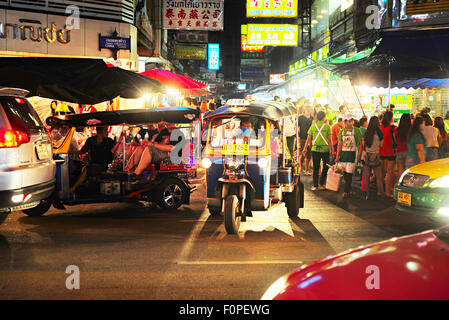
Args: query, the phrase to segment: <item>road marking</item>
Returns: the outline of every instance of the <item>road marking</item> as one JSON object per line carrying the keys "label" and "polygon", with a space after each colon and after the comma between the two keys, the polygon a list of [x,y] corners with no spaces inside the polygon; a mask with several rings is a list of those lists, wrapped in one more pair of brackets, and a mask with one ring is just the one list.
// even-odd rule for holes
{"label": "road marking", "polygon": [[266,264],[292,264],[299,265],[303,264],[303,262],[298,260],[253,260],[251,261],[177,261],[177,264],[184,265],[245,265]]}
{"label": "road marking", "polygon": [[192,249],[196,239],[197,239],[205,225],[207,221],[207,217],[211,214],[209,214],[208,208],[204,209],[202,213],[191,232],[179,254],[177,260],[181,261],[186,260],[190,253]]}

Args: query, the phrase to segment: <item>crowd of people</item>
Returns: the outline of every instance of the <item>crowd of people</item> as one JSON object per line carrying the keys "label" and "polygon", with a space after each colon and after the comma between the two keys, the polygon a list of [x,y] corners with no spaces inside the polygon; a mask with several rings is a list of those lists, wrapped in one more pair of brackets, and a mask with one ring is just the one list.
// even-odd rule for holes
{"label": "crowd of people", "polygon": [[[303,97],[295,103],[288,97],[284,102],[292,105],[298,110],[299,164],[300,173],[312,177],[312,191],[326,189],[327,174],[329,167],[342,171],[344,184],[343,198],[351,196],[353,175],[358,167],[363,167],[362,190],[366,199],[370,198],[370,183],[376,184],[377,194],[381,199],[388,200],[393,198],[394,185],[405,170],[415,165],[436,159],[449,157],[449,112],[443,117],[430,117],[430,109],[426,108],[416,114],[403,113],[397,125],[394,121],[393,104],[379,115],[355,119],[345,106],[341,106],[334,112],[330,106],[313,105]],[[132,140],[127,169],[139,176],[147,165],[167,158],[173,147],[167,139],[169,135],[169,127],[157,128],[153,126],[142,129],[133,135],[128,134]],[[200,103],[194,98],[186,97],[183,103],[184,107],[199,108],[204,116],[221,106],[221,101],[211,97]],[[108,152],[118,145],[107,139],[107,134],[102,129],[96,138],[104,137],[98,141],[93,138],[80,150],[85,153],[90,149],[107,141]],[[73,109],[61,102],[53,101],[51,105],[52,114],[73,113]],[[289,152],[293,154],[296,133],[293,124],[285,127],[288,138],[287,145]],[[79,113],[97,112],[93,106],[79,106]],[[80,180],[84,180],[87,173],[87,167]],[[113,100],[107,104],[113,110]],[[122,136],[119,132],[120,137],[114,141],[120,143]],[[274,101],[281,101],[280,97],[275,97]],[[102,158],[101,167],[105,168]]]}
{"label": "crowd of people", "polygon": [[[327,172],[330,166],[343,172],[344,190],[342,195],[345,199],[351,195],[353,176],[357,167],[363,167],[362,190],[366,199],[370,198],[370,184],[375,183],[378,197],[384,200],[392,200],[394,187],[405,170],[415,165],[430,161],[449,157],[449,112],[443,117],[431,117],[429,107],[415,114],[404,113],[396,125],[394,121],[393,104],[382,113],[371,117],[364,116],[360,119],[355,119],[345,106],[340,106],[337,112],[333,112],[329,105],[312,105],[306,98],[301,98],[294,104],[290,98],[284,101],[296,106],[298,111],[298,133],[300,141],[300,172],[305,175],[313,177],[312,191],[326,189]],[[312,165],[313,171],[309,172]]]}

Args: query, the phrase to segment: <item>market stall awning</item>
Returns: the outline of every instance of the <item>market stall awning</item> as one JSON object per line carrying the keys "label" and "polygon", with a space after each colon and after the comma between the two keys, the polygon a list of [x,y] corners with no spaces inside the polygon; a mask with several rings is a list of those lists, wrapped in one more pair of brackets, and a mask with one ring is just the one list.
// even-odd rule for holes
{"label": "market stall awning", "polygon": [[394,87],[403,88],[415,88],[426,89],[424,88],[433,89],[449,89],[449,78],[443,79],[439,79],[421,78],[423,79],[418,79],[409,81],[409,80],[399,82],[395,82],[393,83]]}
{"label": "market stall awning", "polygon": [[39,96],[57,100],[82,104],[94,104],[113,99],[118,96],[131,99],[140,98],[147,93],[152,93],[165,91],[165,86],[156,80],[145,77],[134,72],[114,67],[108,68],[105,62],[99,59],[55,58],[0,58],[0,86],[21,88],[30,91],[30,96]]}
{"label": "market stall awning", "polygon": [[380,34],[380,41],[370,56],[359,60],[335,65],[333,71],[343,75],[347,75],[353,83],[381,87],[388,87],[388,75],[390,70],[392,84],[397,82],[414,80],[423,78],[438,79],[448,78],[449,74],[449,30],[418,30],[411,31],[396,31],[384,32]]}
{"label": "market stall awning", "polygon": [[208,85],[194,80],[187,77],[165,70],[157,69],[153,69],[140,73],[140,74],[149,78],[154,79],[163,83],[169,87],[173,89],[184,91],[184,93],[191,94],[207,94],[209,93],[207,89]]}

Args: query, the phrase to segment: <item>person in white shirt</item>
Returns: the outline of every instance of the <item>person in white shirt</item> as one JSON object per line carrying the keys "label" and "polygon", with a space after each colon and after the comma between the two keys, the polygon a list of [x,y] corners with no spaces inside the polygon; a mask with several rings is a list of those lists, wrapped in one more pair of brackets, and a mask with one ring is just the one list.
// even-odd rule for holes
{"label": "person in white shirt", "polygon": [[433,122],[431,117],[427,114],[426,114],[422,116],[424,120],[426,125],[424,128],[423,132],[422,132],[427,143],[427,152],[426,161],[431,161],[439,159],[439,143],[440,133],[438,129],[434,127],[433,126]]}

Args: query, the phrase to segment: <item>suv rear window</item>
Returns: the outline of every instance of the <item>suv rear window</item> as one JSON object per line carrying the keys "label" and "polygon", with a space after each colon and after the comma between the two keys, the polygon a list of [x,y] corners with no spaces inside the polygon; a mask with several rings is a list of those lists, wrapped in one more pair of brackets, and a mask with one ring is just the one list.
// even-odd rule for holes
{"label": "suv rear window", "polygon": [[26,131],[32,129],[40,129],[45,128],[38,115],[34,109],[25,98],[15,97],[0,97],[0,107],[2,107],[13,129],[17,130]]}

